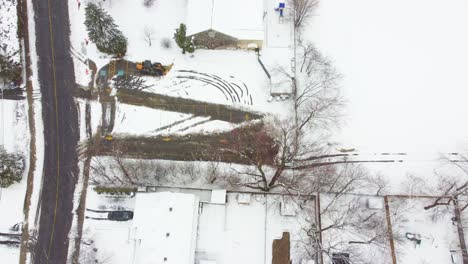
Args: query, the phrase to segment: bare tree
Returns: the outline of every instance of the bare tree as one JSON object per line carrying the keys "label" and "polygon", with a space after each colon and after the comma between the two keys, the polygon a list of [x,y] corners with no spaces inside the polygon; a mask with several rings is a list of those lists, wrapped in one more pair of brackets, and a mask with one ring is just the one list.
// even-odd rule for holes
{"label": "bare tree", "polygon": [[[152,42],[154,39],[154,33],[155,33],[153,28],[149,26],[145,26],[144,31],[144,38],[147,43],[149,46],[150,47],[152,46]],[[152,5],[152,1],[150,0],[145,0],[145,5],[146,7],[146,2],[151,2]]]}
{"label": "bare tree", "polygon": [[459,156],[457,160],[453,160],[448,157],[443,158],[451,165],[453,165],[459,169],[457,174],[436,174],[439,181],[436,191],[437,194],[432,203],[424,207],[425,210],[432,210],[433,218],[443,217],[449,215],[455,215],[453,219],[456,221],[463,260],[464,264],[468,263],[468,248],[466,244],[462,220],[462,213],[468,206],[468,159],[466,156],[456,154]]}
{"label": "bare tree", "polygon": [[304,26],[307,22],[307,21],[311,16],[313,12],[316,8],[318,6],[319,0],[289,0],[289,4],[292,8],[292,14],[291,14],[295,29],[299,29]]}
{"label": "bare tree", "polygon": [[298,129],[302,129],[305,125],[310,124],[314,125],[319,124],[329,123],[331,121],[335,121],[339,116],[340,111],[343,105],[343,100],[340,93],[339,83],[343,76],[337,71],[330,59],[320,53],[313,44],[299,44],[303,48],[302,55],[299,60],[301,66],[298,75],[294,80],[296,96],[295,101],[295,107],[299,113],[299,117],[303,116],[298,122]]}
{"label": "bare tree", "polygon": [[[300,206],[310,217],[306,217],[307,225],[302,226],[301,238],[299,242],[300,250],[304,256],[310,259],[314,259],[319,263],[321,258],[329,259],[323,263],[329,263],[341,253],[349,253],[350,263],[371,263],[377,258],[381,259],[382,254],[389,254],[389,235],[387,226],[385,209],[368,209],[367,204],[368,197],[354,194],[368,189],[369,174],[360,165],[352,164],[334,165],[335,171],[318,172],[315,177],[316,181],[308,183],[304,181],[305,189],[318,197],[316,206],[308,207]],[[383,206],[383,197],[370,197],[381,201]],[[375,258],[368,254],[369,250],[376,254]]]}
{"label": "bare tree", "polygon": [[289,120],[265,120],[261,130],[243,130],[243,133],[232,133],[238,145],[225,149],[242,157],[251,165],[243,171],[236,171],[239,176],[232,183],[239,186],[267,191],[276,188],[291,188],[305,177],[310,177],[310,171],[318,167],[326,167],[347,162],[342,155],[334,155],[330,153],[331,149],[327,143],[331,128],[339,122],[340,114],[343,104],[338,84],[341,76],[333,66],[330,60],[320,54],[314,49],[315,56],[304,55],[302,60],[306,61],[307,71],[302,72],[295,77],[291,76],[284,70],[279,69],[279,72],[289,77],[294,85],[295,93],[294,105],[296,113],[294,123]]}
{"label": "bare tree", "polygon": [[93,157],[90,167],[91,171],[90,180],[93,185],[110,186],[130,186],[153,185],[157,183],[162,173],[166,174],[166,168],[158,162],[154,161],[131,159],[127,159],[120,153],[114,153],[114,155],[110,157]]}
{"label": "bare tree", "polygon": [[462,213],[468,206],[468,158],[460,154],[458,160],[452,160],[447,157],[442,158],[452,168],[454,167],[458,169],[451,174],[446,173],[434,172],[434,173],[439,181],[435,189],[436,191],[436,197],[432,203],[423,208],[427,210],[435,208],[440,206],[445,207],[457,205]]}

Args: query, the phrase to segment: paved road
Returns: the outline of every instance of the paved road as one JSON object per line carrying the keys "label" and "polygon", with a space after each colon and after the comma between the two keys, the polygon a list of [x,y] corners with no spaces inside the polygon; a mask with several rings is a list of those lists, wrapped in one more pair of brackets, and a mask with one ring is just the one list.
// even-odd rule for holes
{"label": "paved road", "polygon": [[44,176],[42,190],[38,242],[36,248],[36,256],[35,263],[66,264],[68,245],[68,234],[70,230],[72,219],[73,196],[78,172],[76,147],[79,139],[78,118],[77,109],[74,102],[72,92],[75,83],[73,63],[69,52],[69,34],[68,1],[62,0],[33,0],[33,7],[35,12],[36,34],[36,46],[39,59],[39,77],[42,95],[42,100],[45,142]]}

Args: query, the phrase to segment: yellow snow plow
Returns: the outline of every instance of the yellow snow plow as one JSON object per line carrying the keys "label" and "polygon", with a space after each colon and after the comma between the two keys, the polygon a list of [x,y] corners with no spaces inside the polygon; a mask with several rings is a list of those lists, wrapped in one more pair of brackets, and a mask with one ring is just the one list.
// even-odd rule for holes
{"label": "yellow snow plow", "polygon": [[145,60],[144,62],[140,62],[136,63],[136,68],[141,74],[159,77],[160,76],[164,76],[169,72],[173,65],[173,63],[170,64],[165,66],[158,62],[152,64],[150,60]]}

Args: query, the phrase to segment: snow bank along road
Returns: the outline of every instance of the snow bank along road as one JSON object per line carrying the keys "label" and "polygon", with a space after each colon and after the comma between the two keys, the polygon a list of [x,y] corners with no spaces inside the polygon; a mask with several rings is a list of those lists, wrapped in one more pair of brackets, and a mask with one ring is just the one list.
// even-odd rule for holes
{"label": "snow bank along road", "polygon": [[42,188],[38,243],[37,241],[35,263],[66,264],[68,244],[68,235],[72,220],[73,197],[78,171],[76,147],[79,139],[78,116],[72,93],[75,82],[73,63],[69,53],[69,33],[70,35],[67,1],[59,0],[34,0],[33,7],[35,12],[36,36],[36,45],[39,58],[38,67],[39,82],[41,87],[45,143],[45,151],[43,184]]}

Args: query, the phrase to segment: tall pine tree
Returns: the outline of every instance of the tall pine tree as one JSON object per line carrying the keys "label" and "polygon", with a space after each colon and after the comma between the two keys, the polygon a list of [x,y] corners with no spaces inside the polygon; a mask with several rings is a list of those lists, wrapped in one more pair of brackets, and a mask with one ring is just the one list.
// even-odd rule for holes
{"label": "tall pine tree", "polygon": [[174,39],[179,47],[182,49],[182,53],[185,54],[186,52],[193,53],[195,49],[191,37],[187,37],[186,34],[186,25],[182,23],[181,23],[179,27],[176,31],[174,35]]}
{"label": "tall pine tree", "polygon": [[25,167],[24,160],[22,156],[16,153],[9,153],[0,145],[0,187],[5,188],[11,185],[16,182],[20,182],[22,178]]}
{"label": "tall pine tree", "polygon": [[105,10],[93,3],[88,3],[85,9],[86,13],[85,24],[87,28],[89,39],[96,44],[97,48],[102,52],[115,55],[122,56],[126,53],[127,45],[127,40],[123,34],[118,28],[113,19]]}
{"label": "tall pine tree", "polygon": [[21,82],[21,64],[13,60],[12,57],[16,55],[17,54],[9,55],[4,55],[0,53],[0,78],[3,79],[8,82],[13,81],[17,82]]}

